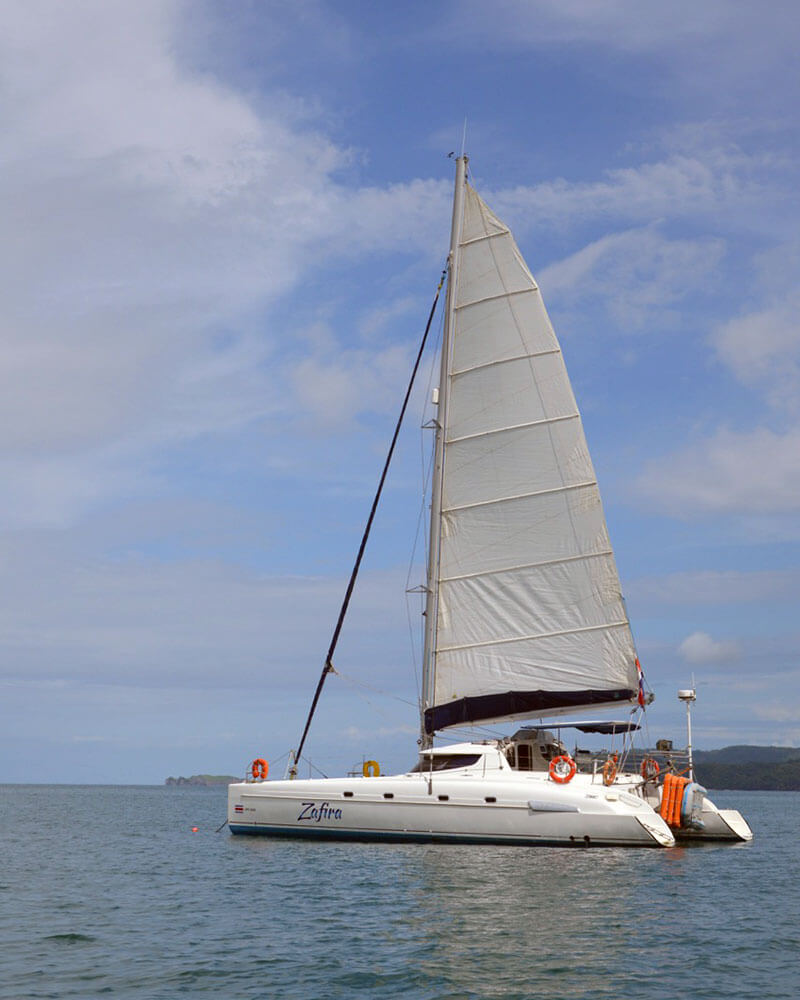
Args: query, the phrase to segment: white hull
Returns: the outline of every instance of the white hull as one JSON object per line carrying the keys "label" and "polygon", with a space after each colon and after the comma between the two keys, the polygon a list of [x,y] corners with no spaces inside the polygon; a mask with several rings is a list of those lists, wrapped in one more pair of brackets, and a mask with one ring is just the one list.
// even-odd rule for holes
{"label": "white hull", "polygon": [[703,823],[703,830],[681,830],[676,832],[676,839],[680,842],[728,841],[733,842],[750,842],[753,838],[753,834],[747,822],[738,810],[720,810],[710,800],[705,799],[700,817]]}
{"label": "white hull", "polygon": [[397,776],[237,783],[229,786],[228,820],[232,833],[337,839],[472,842],[561,846],[590,846],[663,847],[675,845],[674,836],[665,823],[643,799],[618,787],[608,788],[590,775],[578,775],[566,786],[552,781],[546,774],[494,773],[485,777],[461,772],[452,774],[410,774]]}

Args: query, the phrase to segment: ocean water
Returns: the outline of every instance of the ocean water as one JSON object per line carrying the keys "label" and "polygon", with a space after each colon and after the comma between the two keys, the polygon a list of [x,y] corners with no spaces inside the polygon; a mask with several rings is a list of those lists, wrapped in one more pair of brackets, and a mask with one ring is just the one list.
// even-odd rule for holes
{"label": "ocean water", "polygon": [[2,786],[0,796],[0,999],[112,997],[141,1000],[181,997],[248,998],[414,998],[418,1000],[617,998],[640,1000],[735,998],[794,998],[800,995],[800,896],[797,833],[800,823],[800,793],[719,792],[712,796],[719,805],[740,807],[756,833],[753,845],[643,850],[322,843],[242,837],[213,832],[225,818],[225,789],[85,786]]}

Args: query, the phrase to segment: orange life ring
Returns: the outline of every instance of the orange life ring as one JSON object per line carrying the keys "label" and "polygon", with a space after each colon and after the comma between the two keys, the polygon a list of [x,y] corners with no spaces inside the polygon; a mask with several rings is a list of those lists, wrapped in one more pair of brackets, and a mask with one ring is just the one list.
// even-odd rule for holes
{"label": "orange life ring", "polygon": [[253,779],[267,779],[269,768],[268,762],[262,758],[256,758],[251,765],[251,771]]}
{"label": "orange life ring", "polygon": [[557,783],[565,784],[572,780],[576,772],[577,768],[575,761],[570,756],[565,754],[557,757],[550,761],[549,768],[549,774],[551,779]]}
{"label": "orange life ring", "polygon": [[362,768],[362,773],[364,777],[380,776],[380,767],[377,761],[374,760],[364,761]]}
{"label": "orange life ring", "polygon": [[610,787],[615,781],[617,773],[617,762],[618,758],[615,753],[613,756],[609,757],[603,766],[602,771],[603,784]]}
{"label": "orange life ring", "polygon": [[645,757],[642,762],[641,767],[641,776],[646,781],[655,781],[658,777],[660,773],[660,767],[658,761],[651,757]]}

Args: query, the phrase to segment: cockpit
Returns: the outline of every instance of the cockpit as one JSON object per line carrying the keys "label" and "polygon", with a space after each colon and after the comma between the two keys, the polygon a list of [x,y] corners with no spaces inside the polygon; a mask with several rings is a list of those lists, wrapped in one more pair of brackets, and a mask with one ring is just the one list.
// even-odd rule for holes
{"label": "cockpit", "polygon": [[526,727],[519,730],[509,739],[504,748],[505,757],[512,769],[520,771],[547,771],[552,760],[568,753],[564,744],[549,730],[542,728]]}

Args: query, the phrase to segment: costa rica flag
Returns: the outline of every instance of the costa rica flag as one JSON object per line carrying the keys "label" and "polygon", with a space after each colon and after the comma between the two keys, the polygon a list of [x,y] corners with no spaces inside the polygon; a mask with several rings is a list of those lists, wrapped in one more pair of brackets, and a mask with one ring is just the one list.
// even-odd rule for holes
{"label": "costa rica flag", "polygon": [[638,703],[640,707],[644,708],[646,704],[643,679],[643,674],[638,657],[635,657],[635,664],[637,669],[638,679]]}

